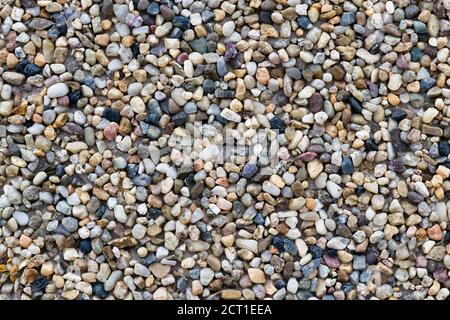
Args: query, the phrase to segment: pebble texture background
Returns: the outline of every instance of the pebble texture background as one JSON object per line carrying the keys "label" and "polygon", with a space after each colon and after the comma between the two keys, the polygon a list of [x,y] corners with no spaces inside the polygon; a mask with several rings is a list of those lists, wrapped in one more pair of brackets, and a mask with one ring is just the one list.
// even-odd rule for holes
{"label": "pebble texture background", "polygon": [[[411,0],[103,0],[0,0],[0,299],[278,299],[447,299],[449,295],[450,246],[449,242],[450,140],[450,0],[421,1]],[[239,152],[223,163],[216,162],[226,129],[246,148],[255,145],[255,153],[247,157]],[[262,132],[277,150],[278,165],[271,165],[257,142]],[[203,136],[191,140],[191,153],[182,153],[183,143],[198,130]]]}

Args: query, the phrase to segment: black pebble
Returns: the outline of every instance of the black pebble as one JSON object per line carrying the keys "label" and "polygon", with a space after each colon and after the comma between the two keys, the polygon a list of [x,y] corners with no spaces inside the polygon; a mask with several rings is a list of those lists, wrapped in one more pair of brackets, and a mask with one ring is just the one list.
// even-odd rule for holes
{"label": "black pebble", "polygon": [[367,252],[366,259],[367,264],[372,265],[373,265],[377,264],[379,259],[378,254],[376,251],[376,249],[374,250],[370,250]]}
{"label": "black pebble", "polygon": [[187,122],[188,114],[183,111],[181,111],[172,117],[172,119],[173,123],[177,126],[180,126]]}
{"label": "black pebble", "polygon": [[352,161],[350,157],[343,157],[342,162],[341,170],[343,174],[353,174],[354,172],[354,166]]}
{"label": "black pebble", "polygon": [[360,196],[364,191],[365,190],[364,187],[360,186],[358,186],[355,190],[355,194],[358,196]]}
{"label": "black pebble", "polygon": [[58,164],[55,169],[55,171],[56,175],[60,177],[64,175],[65,173],[64,166],[60,164]]}
{"label": "black pebble", "polygon": [[25,67],[29,64],[28,60],[24,59],[25,60],[22,60],[18,63],[17,64],[15,67],[15,71],[19,73],[24,74],[25,70]]}
{"label": "black pebble", "polygon": [[101,203],[99,207],[96,211],[95,214],[97,218],[100,218],[105,214],[107,207],[104,203]]}
{"label": "black pebble", "polygon": [[272,241],[272,245],[275,247],[280,250],[283,250],[284,241],[283,240],[281,237],[282,236],[277,235],[273,237]]}
{"label": "black pebble", "polygon": [[136,164],[128,164],[126,170],[127,168],[127,173],[128,177],[132,179],[133,178],[138,174],[139,166]]}
{"label": "black pebble", "polygon": [[284,133],[285,131],[285,125],[283,121],[278,117],[273,117],[269,122],[271,126],[271,129],[279,130],[280,133]]}
{"label": "black pebble", "polygon": [[313,245],[309,247],[309,251],[313,257],[313,259],[320,258],[321,258],[323,254],[323,250],[319,247],[315,245]]}
{"label": "black pebble", "polygon": [[284,288],[286,285],[285,281],[282,279],[278,279],[274,281],[274,286],[278,289]]}
{"label": "black pebble", "polygon": [[73,108],[77,107],[77,103],[78,101],[82,96],[81,91],[76,90],[78,91],[71,92],[68,94],[69,102],[70,107],[74,107]]}
{"label": "black pebble", "polygon": [[139,49],[139,45],[136,43],[135,43],[131,46],[131,50],[132,52],[134,57],[137,58],[138,54],[140,53]]}
{"label": "black pebble", "polygon": [[394,108],[396,109],[393,109],[391,114],[390,117],[394,120],[398,122],[406,118],[407,116],[407,112],[402,109],[398,108]]}
{"label": "black pebble", "polygon": [[212,234],[209,232],[202,232],[200,235],[201,240],[205,242],[209,242],[208,243],[212,242],[213,238]]}
{"label": "black pebble", "polygon": [[42,276],[38,276],[38,277],[31,287],[31,289],[33,293],[40,292],[44,292],[46,286],[48,285],[49,281],[48,279]]}
{"label": "black pebble", "polygon": [[360,103],[357,99],[353,97],[349,97],[349,99],[348,101],[350,105],[353,112],[359,114],[361,114],[362,110],[362,107]]}
{"label": "black pebble", "polygon": [[157,208],[150,208],[147,213],[148,218],[153,219],[155,219],[162,215],[162,213],[161,209]]}
{"label": "black pebble", "polygon": [[376,151],[378,150],[378,146],[373,139],[369,139],[364,142],[365,151],[368,152],[372,151]]}
{"label": "black pebble", "polygon": [[91,240],[91,239],[87,238],[89,239],[84,239],[80,241],[80,246],[79,244],[80,251],[84,253],[85,254],[87,254],[92,251]]}
{"label": "black pebble", "polygon": [[449,144],[445,141],[440,141],[438,144],[438,148],[440,156],[447,157],[450,153],[450,148]]}
{"label": "black pebble", "polygon": [[42,72],[41,68],[36,65],[37,64],[30,63],[25,66],[24,71],[25,76],[29,77],[32,76],[39,74]]}
{"label": "black pebble", "polygon": [[92,290],[94,295],[100,298],[105,299],[109,296],[109,292],[107,292],[104,288],[104,287],[103,283],[99,282],[97,282],[92,285]]}
{"label": "black pebble", "polygon": [[271,24],[273,23],[272,20],[271,16],[272,12],[270,11],[260,11],[259,16],[259,21],[260,23]]}
{"label": "black pebble", "polygon": [[177,290],[183,293],[185,293],[188,285],[187,281],[185,277],[180,277],[177,281]]}
{"label": "black pebble", "polygon": [[119,123],[121,118],[120,114],[117,110],[110,108],[106,108],[103,113],[103,117],[104,117],[108,120],[112,122],[114,122]]}

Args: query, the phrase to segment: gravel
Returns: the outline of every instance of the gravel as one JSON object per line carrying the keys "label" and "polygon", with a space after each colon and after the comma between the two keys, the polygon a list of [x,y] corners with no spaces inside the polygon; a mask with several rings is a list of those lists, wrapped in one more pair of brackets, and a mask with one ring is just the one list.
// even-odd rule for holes
{"label": "gravel", "polygon": [[0,15],[0,299],[84,300],[285,299],[361,300],[378,299],[447,300],[450,294],[449,193],[450,161],[449,63],[450,1],[375,0],[361,1],[171,1],[125,0],[39,1],[3,1]]}

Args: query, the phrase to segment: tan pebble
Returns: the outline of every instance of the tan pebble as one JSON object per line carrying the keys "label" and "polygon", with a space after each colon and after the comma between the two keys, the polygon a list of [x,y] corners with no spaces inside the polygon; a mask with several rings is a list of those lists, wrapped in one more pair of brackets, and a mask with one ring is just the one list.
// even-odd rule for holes
{"label": "tan pebble", "polygon": [[405,181],[402,180],[398,182],[397,187],[397,191],[398,191],[400,196],[405,197],[407,196],[408,192],[408,188]]}
{"label": "tan pebble", "polygon": [[221,290],[221,298],[225,300],[237,300],[241,298],[241,291],[232,289]]}
{"label": "tan pebble", "polygon": [[228,236],[223,236],[221,239],[221,241],[225,247],[229,247],[233,246],[235,239],[234,235],[226,235]]}
{"label": "tan pebble", "polygon": [[435,224],[435,225],[427,229],[427,233],[429,238],[432,240],[439,241],[442,239],[443,233],[439,225],[437,224]]}
{"label": "tan pebble", "polygon": [[45,66],[46,62],[46,60],[43,54],[39,53],[38,53],[35,58],[34,62],[37,66],[41,67]]}
{"label": "tan pebble", "polygon": [[379,185],[375,182],[370,182],[372,183],[364,183],[364,185],[363,185],[366,190],[373,193],[377,194],[379,189],[378,186]]}
{"label": "tan pebble", "polygon": [[323,171],[323,165],[319,160],[315,159],[307,163],[307,169],[309,176],[313,179],[317,178],[319,174]]}
{"label": "tan pebble", "polygon": [[308,209],[310,210],[314,210],[316,207],[316,200],[311,198],[307,198],[304,200],[306,200],[305,204]]}
{"label": "tan pebble", "polygon": [[23,276],[27,283],[34,283],[36,280],[39,274],[37,270],[35,269],[33,269],[29,268],[31,269],[26,269]]}
{"label": "tan pebble", "polygon": [[439,111],[437,109],[433,108],[428,108],[424,113],[422,119],[424,123],[431,123],[434,118],[439,114]]}
{"label": "tan pebble", "polygon": [[271,25],[267,24],[262,24],[260,30],[262,35],[263,35],[270,38],[277,38],[279,35],[278,31]]}
{"label": "tan pebble", "polygon": [[191,285],[192,294],[198,296],[196,295],[201,295],[203,292],[203,287],[199,280],[194,280]]}
{"label": "tan pebble", "polygon": [[33,240],[29,237],[22,234],[19,239],[19,245],[23,248],[28,248],[30,245],[32,241]]}
{"label": "tan pebble", "polygon": [[256,73],[256,77],[259,83],[266,85],[268,82],[270,78],[270,75],[267,69],[265,68],[259,68]]}
{"label": "tan pebble", "polygon": [[63,291],[63,294],[62,292],[61,297],[67,300],[73,300],[78,297],[79,294],[79,290],[72,289],[74,290]]}
{"label": "tan pebble", "polygon": [[416,236],[418,241],[422,241],[426,239],[427,235],[427,231],[425,229],[421,228],[420,228],[416,231],[415,236]]}
{"label": "tan pebble", "polygon": [[101,46],[107,46],[109,43],[109,35],[107,34],[98,34],[100,35],[96,35],[94,40],[96,44],[100,45]]}
{"label": "tan pebble", "polygon": [[62,113],[58,115],[52,125],[53,125],[54,128],[59,128],[61,127],[67,122],[68,118],[68,114],[66,113]]}
{"label": "tan pebble", "polygon": [[153,294],[153,299],[156,300],[168,300],[168,293],[166,288],[164,287],[159,287]]}
{"label": "tan pebble", "polygon": [[400,104],[400,100],[398,96],[392,93],[389,93],[387,96],[388,102],[393,106],[398,106]]}
{"label": "tan pebble", "polygon": [[44,277],[48,277],[52,275],[54,272],[54,267],[52,262],[48,261],[43,264],[42,264],[40,272]]}
{"label": "tan pebble", "polygon": [[9,53],[5,47],[4,49],[0,50],[0,64],[5,64],[7,60],[7,58],[9,54]]}
{"label": "tan pebble", "polygon": [[248,272],[250,279],[253,283],[257,283],[260,284],[265,283],[266,279],[265,274],[262,270],[254,268],[250,268],[249,267]]}
{"label": "tan pebble", "polygon": [[11,53],[9,54],[8,55],[6,61],[7,66],[11,69],[15,67],[19,61],[15,54]]}
{"label": "tan pebble", "polygon": [[410,92],[414,93],[418,93],[420,90],[420,83],[419,81],[415,81],[407,85],[406,89]]}

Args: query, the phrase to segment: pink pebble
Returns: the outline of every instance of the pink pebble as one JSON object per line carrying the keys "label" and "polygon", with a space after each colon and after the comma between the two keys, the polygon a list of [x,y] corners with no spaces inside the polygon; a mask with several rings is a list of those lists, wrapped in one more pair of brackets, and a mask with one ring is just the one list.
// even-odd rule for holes
{"label": "pink pebble", "polygon": [[188,59],[188,54],[184,52],[182,53],[179,55],[178,54],[176,61],[177,59],[177,62],[181,64],[182,63]]}
{"label": "pink pebble", "polygon": [[305,152],[298,156],[298,159],[305,162],[308,162],[312,160],[317,157],[317,154],[314,152]]}
{"label": "pink pebble", "polygon": [[63,106],[68,106],[70,101],[69,100],[68,96],[65,96],[57,98],[58,105]]}
{"label": "pink pebble", "polygon": [[112,141],[116,138],[119,127],[118,123],[112,122],[105,127],[103,134],[104,132],[104,136],[108,141]]}
{"label": "pink pebble", "polygon": [[60,81],[58,76],[55,75],[51,77],[47,79],[46,79],[44,83],[46,87],[50,87],[50,86],[59,82],[60,82]]}

